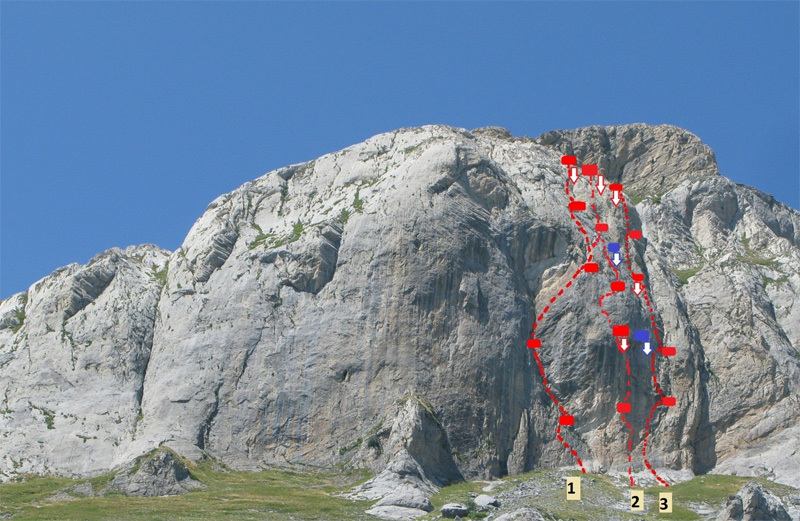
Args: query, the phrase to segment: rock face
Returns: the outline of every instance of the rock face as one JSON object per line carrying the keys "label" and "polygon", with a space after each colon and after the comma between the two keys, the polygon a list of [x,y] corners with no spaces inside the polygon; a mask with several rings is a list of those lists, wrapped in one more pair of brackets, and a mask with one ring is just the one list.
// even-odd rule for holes
{"label": "rock face", "polygon": [[[583,163],[597,162],[610,182],[622,182],[632,224],[643,231],[630,262],[644,276],[658,330],[666,345],[678,347],[677,356],[657,364],[658,381],[679,406],[650,411],[655,399],[648,357],[631,355],[633,454],[641,454],[645,423],[651,415],[648,459],[656,468],[763,475],[798,486],[800,348],[800,214],[757,190],[736,184],[719,175],[712,151],[693,135],[676,127],[635,125],[550,132],[534,140],[513,137],[501,128],[466,130],[434,125],[388,133],[310,162],[279,169],[214,200],[173,254],[149,246],[108,251],[84,266],[69,265],[0,304],[0,432],[0,471],[6,476],[24,472],[88,475],[112,469],[163,444],[192,459],[206,453],[239,470],[289,464],[370,466],[390,483],[405,475],[418,491],[463,478],[483,478],[575,463],[555,435],[559,419],[524,340],[550,298],[586,260],[584,238],[570,218],[561,154],[572,153]],[[627,431],[614,407],[625,395],[624,366],[607,323],[612,316],[638,330],[651,324],[650,313],[630,291],[615,298],[607,319],[596,308],[614,275],[605,265],[596,276],[577,278],[578,289],[557,300],[537,335],[550,386],[576,418],[565,434],[590,470],[627,470]],[[611,240],[625,240],[622,213],[605,197],[597,201]],[[397,494],[396,502],[426,506],[409,491]]]}
{"label": "rock face", "polygon": [[744,485],[738,493],[730,497],[725,507],[717,517],[717,521],[792,521],[779,498],[757,483],[750,482]]}
{"label": "rock face", "polygon": [[99,469],[108,469],[132,460],[128,445],[135,437],[141,414],[143,384],[151,350],[158,303],[164,284],[169,253],[153,245],[111,250],[95,257],[85,266],[73,264],[60,269],[36,283],[26,292],[0,302],[0,373],[0,433],[4,441],[0,450],[0,472],[4,475],[19,473],[54,473],[70,475],[87,475]]}

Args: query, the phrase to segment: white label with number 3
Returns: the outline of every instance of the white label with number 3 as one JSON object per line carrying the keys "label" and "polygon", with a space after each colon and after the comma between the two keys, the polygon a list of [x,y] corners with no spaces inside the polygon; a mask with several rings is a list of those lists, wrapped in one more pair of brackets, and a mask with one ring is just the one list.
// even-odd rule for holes
{"label": "white label with number 3", "polygon": [[672,513],[673,500],[671,492],[663,492],[659,494],[658,511],[660,513]]}

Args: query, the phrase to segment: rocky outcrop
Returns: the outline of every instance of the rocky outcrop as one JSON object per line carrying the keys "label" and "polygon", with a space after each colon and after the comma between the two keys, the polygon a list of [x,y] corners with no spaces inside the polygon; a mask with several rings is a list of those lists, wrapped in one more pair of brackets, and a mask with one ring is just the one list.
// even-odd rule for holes
{"label": "rocky outcrop", "polygon": [[[386,133],[314,161],[279,169],[214,200],[174,254],[150,246],[109,251],[84,266],[69,265],[0,304],[0,434],[0,470],[6,476],[27,471],[85,475],[106,471],[163,445],[190,459],[207,454],[238,470],[290,464],[369,466],[396,486],[398,477],[416,483],[386,507],[422,506],[431,488],[461,478],[483,478],[575,463],[555,435],[558,417],[525,342],[536,316],[553,306],[538,333],[549,384],[576,419],[565,435],[590,470],[627,470],[627,432],[614,407],[625,394],[625,365],[596,302],[614,276],[608,270],[576,280],[576,288],[553,304],[550,298],[586,260],[585,239],[570,219],[561,154],[574,152],[582,162],[596,161],[609,180],[622,182],[632,225],[643,230],[630,262],[645,278],[654,317],[630,291],[609,303],[608,312],[636,329],[655,323],[666,345],[678,346],[678,355],[656,367],[659,383],[680,405],[650,412],[655,399],[649,358],[631,356],[633,454],[642,454],[644,424],[652,415],[647,457],[655,467],[690,473],[710,470],[767,476],[796,486],[800,330],[800,214],[766,195],[719,176],[712,152],[690,133],[670,126],[627,125],[550,132],[534,140],[514,137],[500,128],[463,130],[435,125]],[[598,197],[598,210],[609,225],[608,240],[625,237],[619,208]]]}
{"label": "rocky outcrop", "polygon": [[459,503],[449,503],[442,506],[440,510],[441,513],[444,518],[454,518],[468,515],[469,510],[466,506]]}
{"label": "rocky outcrop", "polygon": [[565,131],[551,131],[535,139],[537,143],[555,148],[564,154],[577,155],[582,163],[597,164],[600,171],[610,183],[623,183],[627,196],[644,195],[658,196],[670,191],[685,181],[694,181],[708,179],[719,179],[719,173],[714,152],[696,136],[679,128],[667,125],[653,126],[640,124],[618,126],[594,126]]}
{"label": "rocky outcrop", "polygon": [[81,482],[61,489],[49,499],[53,501],[67,500],[76,498],[102,496],[121,493],[128,496],[141,497],[154,497],[185,494],[189,491],[206,488],[203,484],[192,478],[186,462],[169,449],[158,449],[150,453],[140,457],[117,471],[111,480],[102,489],[96,490],[90,481]]}
{"label": "rocky outcrop", "polygon": [[365,511],[366,513],[378,518],[381,519],[396,521],[402,521],[411,520],[426,515],[426,511],[415,508],[411,508],[396,506],[376,506]]}
{"label": "rocky outcrop", "polygon": [[129,496],[152,497],[183,494],[192,490],[204,488],[202,484],[191,477],[187,466],[173,451],[161,449],[137,460],[135,465],[118,473],[101,493],[121,492]]}
{"label": "rocky outcrop", "polygon": [[717,517],[717,521],[792,521],[779,498],[759,484],[751,482],[744,485],[738,493],[730,496],[725,507]]}
{"label": "rocky outcrop", "polygon": [[372,468],[383,469],[378,475],[353,490],[349,497],[353,499],[368,500],[380,499],[374,506],[379,507],[399,507],[417,510],[416,515],[422,515],[434,509],[429,499],[440,487],[463,479],[452,456],[446,434],[428,404],[415,395],[411,395],[397,404],[390,431],[378,427],[367,441],[365,447],[355,455],[354,465],[369,464]]}
{"label": "rocky outcrop", "polygon": [[479,508],[486,509],[490,507],[500,507],[500,502],[496,498],[484,494],[480,494],[475,497],[474,502]]}
{"label": "rocky outcrop", "polygon": [[452,519],[456,518],[461,519],[461,516],[465,516],[469,513],[469,509],[465,506],[460,503],[447,503],[446,505],[442,505],[441,512],[443,517]]}

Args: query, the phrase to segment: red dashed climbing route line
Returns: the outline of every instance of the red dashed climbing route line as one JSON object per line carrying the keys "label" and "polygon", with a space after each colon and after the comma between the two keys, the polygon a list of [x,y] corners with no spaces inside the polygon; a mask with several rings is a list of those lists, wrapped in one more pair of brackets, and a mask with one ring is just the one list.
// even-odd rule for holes
{"label": "red dashed climbing route line", "polygon": [[[591,252],[592,248],[590,245],[590,240],[588,232],[574,214],[574,211],[570,209],[570,216],[571,220],[575,223],[579,230],[584,236],[589,252]],[[575,202],[574,197],[570,195],[569,186],[570,181],[567,179],[565,191],[568,196],[569,196],[570,202]],[[591,262],[591,254],[587,261],[587,262]]]}
{"label": "red dashed climbing route line", "polygon": [[[560,404],[558,399],[552,389],[548,384],[545,369],[539,356],[537,347],[533,347],[532,350],[539,370],[541,375],[543,384],[547,393],[553,402],[557,406],[561,416],[570,416],[566,408]],[[563,444],[564,448],[570,452],[575,459],[582,472],[586,474],[586,470],[581,459],[575,449],[570,446],[565,440],[561,434],[561,424],[559,423],[556,434],[557,439]],[[566,290],[570,288],[575,280],[583,270],[584,266],[581,266],[558,292],[555,296],[551,297],[550,304],[555,303],[558,297],[562,296]],[[531,335],[530,346],[537,340],[535,334],[536,330],[546,314],[551,309],[551,305],[547,305],[538,316],[532,327]]]}
{"label": "red dashed climbing route line", "polygon": [[[628,430],[629,435],[627,440],[628,464],[628,474],[630,486],[635,486],[635,481],[633,477],[633,467],[632,463],[633,455],[633,442],[635,435],[635,430],[632,424],[627,421],[626,412],[621,412],[621,421]],[[626,202],[623,195],[622,199],[625,216],[626,233],[625,238],[626,262],[629,273],[632,273],[632,267],[630,253],[629,238],[631,229]],[[626,375],[626,395],[622,403],[630,403],[631,387],[631,383],[630,352],[625,351]],[[598,240],[602,241],[603,245],[603,254],[608,264],[614,272],[615,280],[620,281],[620,275],[619,271],[611,260],[608,254],[606,242],[598,232]],[[604,299],[614,294],[614,290],[598,298],[600,310],[607,318],[609,323],[613,323],[608,312],[602,309]],[[595,219],[598,224],[600,219],[596,204],[592,203],[591,207],[595,214]],[[591,197],[594,198],[594,188],[592,187]],[[593,246],[597,244],[596,240]]]}
{"label": "red dashed climbing route line", "polygon": [[651,472],[660,483],[667,487],[671,486],[667,482],[658,475],[655,469],[653,469],[646,456],[647,450],[647,439],[650,433],[650,424],[657,408],[661,405],[664,399],[660,398],[651,409],[650,414],[646,421],[645,431],[645,435],[643,439],[643,452],[642,450],[644,464]]}
{"label": "red dashed climbing route line", "polygon": [[601,242],[602,238],[603,237],[599,234],[598,234],[596,239],[595,240],[589,247],[589,251],[591,251]]}
{"label": "red dashed climbing route line", "polygon": [[[635,486],[635,482],[632,473],[632,458],[633,440],[635,433],[633,425],[626,421],[626,413],[621,413],[621,421],[629,430],[629,437],[627,445],[629,467],[628,468],[628,473],[630,486]],[[628,352],[626,354],[627,391],[625,399],[622,401],[625,403],[629,403],[631,392],[631,379],[630,358]]]}
{"label": "red dashed climbing route line", "polygon": [[[628,430],[629,434],[627,443],[628,461],[628,473],[630,486],[635,486],[635,481],[632,474],[633,442],[635,435],[635,431],[632,424],[627,421],[625,412],[621,413],[621,420],[623,424]],[[630,403],[631,387],[631,377],[630,358],[629,351],[625,353],[626,372],[627,376],[626,381],[626,395],[622,403]],[[620,279],[619,271],[616,268],[608,255],[606,243],[604,239],[600,236],[603,243],[603,249],[604,255],[608,264],[614,272],[616,281]],[[612,324],[610,314],[602,308],[604,299],[612,296],[615,292],[611,291],[599,297],[599,303],[600,311],[607,317],[609,324]]]}
{"label": "red dashed climbing route line", "polygon": [[[569,200],[569,210],[570,218],[584,237],[588,256],[586,261],[558,291],[540,313],[533,324],[528,346],[532,350],[539,369],[546,392],[558,409],[560,416],[556,434],[556,438],[573,457],[584,474],[586,470],[577,452],[562,435],[562,426],[574,425],[574,418],[559,401],[548,382],[544,366],[538,353],[542,341],[536,338],[536,331],[553,304],[570,288],[581,272],[596,272],[599,266],[592,262],[594,248],[602,243],[603,255],[609,267],[613,270],[616,282],[621,280],[620,271],[614,263],[620,261],[616,253],[613,263],[609,255],[608,246],[600,231],[608,231],[608,225],[600,223],[600,216],[596,204],[591,203],[591,209],[594,213],[597,230],[597,234],[593,241],[589,233],[574,212],[586,210],[586,203],[575,199],[570,193],[570,181],[574,184],[583,176],[573,176],[565,182],[565,193]],[[661,484],[668,487],[669,483],[660,477],[647,459],[647,442],[651,432],[650,425],[657,409],[660,405],[671,406],[675,405],[674,398],[665,396],[658,382],[655,364],[655,359],[664,349],[658,330],[655,312],[648,293],[641,281],[643,276],[634,274],[631,253],[631,239],[641,239],[641,232],[637,230],[633,236],[627,202],[621,191],[623,185],[612,185],[614,194],[612,201],[616,207],[621,201],[624,213],[625,235],[624,244],[625,263],[630,277],[638,282],[633,292],[642,297],[650,316],[650,320],[658,347],[651,355],[650,365],[654,388],[658,395],[658,399],[652,408],[646,421],[642,452],[644,464]],[[635,436],[635,429],[625,415],[630,412],[631,384],[631,374],[630,353],[625,342],[621,343],[617,337],[618,346],[625,354],[626,376],[626,395],[622,402],[625,406],[618,405],[622,423],[628,429],[629,437],[627,445],[628,455],[628,474],[631,487],[635,486],[632,461],[633,443]],[[612,285],[612,291],[599,297],[598,303],[601,313],[613,324],[610,314],[603,309],[604,300],[620,290]],[[597,175],[597,166],[582,167],[585,176]],[[591,189],[590,199],[595,200],[595,187],[590,183]],[[593,173],[587,173],[587,168],[593,168]],[[571,159],[573,166],[576,160],[572,155]],[[587,265],[591,265],[593,269],[587,269]],[[598,189],[597,194],[602,195]]]}
{"label": "red dashed climbing route line", "polygon": [[602,304],[604,299],[614,294],[612,293],[614,292],[610,292],[603,295],[599,298],[599,304],[601,313],[605,315],[607,318],[609,323],[613,323],[610,317],[610,313],[602,309]]}
{"label": "red dashed climbing route line", "polygon": [[[531,347],[540,373],[542,378],[543,385],[549,397],[557,407],[562,417],[571,417],[566,409],[559,401],[552,389],[548,384],[545,368],[538,353],[538,349],[541,345],[541,341],[536,338],[536,331],[546,314],[550,311],[551,307],[556,301],[560,297],[573,285],[573,283],[584,269],[583,265],[575,271],[570,279],[558,290],[556,294],[549,299],[549,304],[545,306],[537,317],[532,327],[531,334],[531,338],[528,342],[529,347]],[[583,463],[577,452],[565,439],[561,433],[562,427],[560,417],[556,433],[556,438],[573,457],[583,473],[587,473]],[[586,238],[587,246],[589,243],[588,232],[582,227],[572,211],[570,211],[570,216],[577,224]],[[571,202],[575,200],[569,194],[569,179],[565,187],[565,194],[570,197]],[[590,262],[592,257],[590,253],[588,262]],[[591,252],[591,245],[588,245],[589,252]]]}
{"label": "red dashed climbing route line", "polygon": [[651,322],[658,347],[651,355],[651,370],[654,387],[659,396],[663,396],[663,392],[657,380],[655,362],[656,356],[663,350],[663,345],[657,329],[655,314],[654,310],[650,302],[646,288],[643,291],[643,296],[645,303],[650,315]]}
{"label": "red dashed climbing route line", "polygon": [[[619,271],[612,261],[608,254],[607,247],[605,239],[600,238],[603,244],[603,253],[608,265],[614,272],[615,280],[620,280],[620,275]],[[614,292],[609,293],[613,294]]]}
{"label": "red dashed climbing route line", "polygon": [[645,288],[643,295],[646,305],[650,313],[652,325],[658,345],[658,349],[651,354],[651,372],[654,387],[659,396],[657,401],[653,406],[645,425],[645,434],[643,438],[643,461],[647,469],[651,471],[658,481],[667,487],[669,487],[668,483],[658,475],[655,469],[653,469],[647,458],[647,440],[650,434],[650,424],[656,410],[663,402],[662,398],[664,394],[658,382],[657,377],[655,363],[656,356],[662,351],[663,346],[657,330],[654,311]]}
{"label": "red dashed climbing route line", "polygon": [[[646,307],[650,314],[651,323],[657,342],[658,347],[654,352],[650,354],[651,368],[651,374],[654,388],[658,395],[658,399],[651,409],[650,414],[645,424],[645,433],[643,439],[643,461],[646,467],[655,477],[658,481],[667,487],[670,487],[668,483],[658,475],[656,470],[652,467],[647,458],[647,440],[650,435],[650,424],[656,410],[663,402],[663,392],[658,382],[655,364],[655,358],[660,353],[663,346],[658,332],[654,310],[650,302],[649,297],[645,288],[642,293]],[[626,229],[624,246],[625,250],[626,263],[629,273],[633,274],[630,252],[630,242],[631,228],[628,208],[626,199],[623,194],[622,199],[622,203],[624,214],[624,220]]]}
{"label": "red dashed climbing route line", "polygon": [[570,451],[571,455],[575,458],[578,465],[580,466],[583,473],[587,473],[585,469],[580,458],[577,453],[561,435],[561,425],[558,425],[556,433],[557,439],[561,442],[566,449]]}
{"label": "red dashed climbing route line", "polygon": [[[614,271],[615,279],[619,281],[619,273],[608,254],[606,242],[601,236],[601,240],[603,244],[603,254],[609,266]],[[609,313],[603,309],[602,310],[604,300],[612,295],[615,292],[611,291],[601,296],[600,295],[598,304],[600,308],[601,313],[605,315],[608,319],[609,323],[612,323]]]}

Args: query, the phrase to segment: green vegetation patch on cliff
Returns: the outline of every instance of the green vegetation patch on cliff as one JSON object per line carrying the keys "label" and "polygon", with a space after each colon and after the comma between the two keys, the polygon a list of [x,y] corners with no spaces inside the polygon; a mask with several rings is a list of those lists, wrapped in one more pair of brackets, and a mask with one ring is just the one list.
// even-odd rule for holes
{"label": "green vegetation patch on cliff", "polygon": [[741,239],[745,250],[745,255],[740,255],[736,257],[736,261],[745,263],[756,266],[762,266],[772,268],[778,268],[782,264],[773,257],[769,258],[765,257],[758,251],[750,248],[750,238],[745,237]]}
{"label": "green vegetation patch on cliff", "polygon": [[23,292],[21,297],[22,299],[21,307],[16,309],[14,312],[17,324],[12,327],[12,332],[16,333],[21,329],[24,323],[26,317],[25,310],[28,300],[28,291]]}
{"label": "green vegetation patch on cliff", "polygon": [[695,267],[682,270],[671,270],[676,276],[680,285],[684,285],[688,283],[688,280],[702,270],[704,266],[703,264]]}

